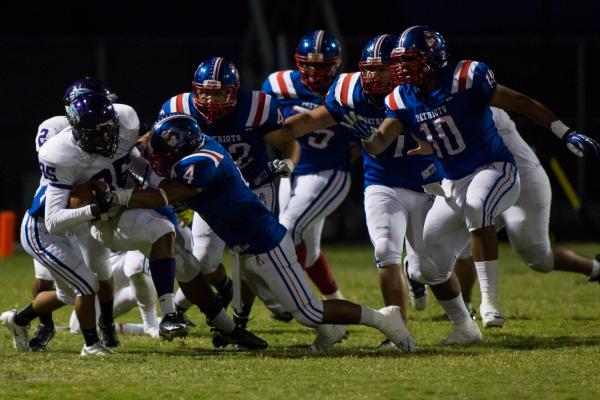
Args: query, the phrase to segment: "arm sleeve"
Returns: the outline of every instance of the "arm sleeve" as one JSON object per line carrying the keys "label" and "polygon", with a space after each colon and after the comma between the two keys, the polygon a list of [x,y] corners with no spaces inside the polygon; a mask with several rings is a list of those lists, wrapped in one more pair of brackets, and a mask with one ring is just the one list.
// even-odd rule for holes
{"label": "arm sleeve", "polygon": [[72,228],[80,224],[94,219],[90,205],[75,209],[68,209],[67,206],[70,195],[70,189],[62,187],[58,187],[50,183],[46,191],[45,212],[45,224],[47,229],[50,234],[55,235],[63,234]]}
{"label": "arm sleeve", "polygon": [[477,102],[481,102],[482,105],[487,106],[491,100],[497,86],[492,70],[488,66],[483,63],[479,62],[475,68],[473,75],[473,81],[472,92],[475,94]]}
{"label": "arm sleeve", "polygon": [[211,158],[201,156],[197,156],[197,160],[177,164],[173,169],[173,178],[177,181],[185,185],[190,187],[204,189],[212,185],[216,181],[217,167]]}

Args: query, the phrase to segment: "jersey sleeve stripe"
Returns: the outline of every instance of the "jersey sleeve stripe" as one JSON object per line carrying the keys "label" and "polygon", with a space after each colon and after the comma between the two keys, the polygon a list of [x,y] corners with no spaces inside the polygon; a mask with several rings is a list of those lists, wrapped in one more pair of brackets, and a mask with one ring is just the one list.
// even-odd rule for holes
{"label": "jersey sleeve stripe", "polygon": [[176,106],[175,111],[178,112],[183,112],[183,94],[180,94],[176,96]]}
{"label": "jersey sleeve stripe", "polygon": [[400,95],[400,86],[399,86],[394,89],[392,93],[389,94],[386,98],[385,102],[388,107],[393,111],[406,108],[404,104]]}
{"label": "jersey sleeve stripe", "polygon": [[342,105],[346,106],[347,104],[347,100],[348,88],[350,84],[351,76],[351,74],[347,74],[344,78],[342,85],[340,98],[341,96],[341,101]]}
{"label": "jersey sleeve stripe", "polygon": [[252,95],[251,106],[246,123],[245,124],[246,127],[253,126],[253,123],[255,119],[257,112],[258,100],[257,102],[258,92],[254,91],[253,90]]}
{"label": "jersey sleeve stripe", "polygon": [[175,96],[171,98],[169,102],[169,106],[168,110],[166,110],[165,114],[172,113],[176,108],[176,96]]}
{"label": "jersey sleeve stripe", "polygon": [[458,92],[458,86],[460,74],[463,65],[465,61],[460,61],[455,68],[452,85],[451,91],[452,95]]}
{"label": "jersey sleeve stripe", "polygon": [[462,91],[462,90],[466,89],[468,71],[470,66],[472,62],[470,61],[466,61],[462,66],[460,71],[459,78],[458,87],[458,91]]}
{"label": "jersey sleeve stripe", "polygon": [[334,89],[334,95],[335,99],[338,104],[343,105],[341,94],[343,84],[347,75],[345,72],[338,77],[335,88]]}
{"label": "jersey sleeve stripe", "polygon": [[288,70],[283,72],[283,77],[287,91],[290,97],[293,98],[297,98],[298,96],[295,88],[291,78],[292,70]]}
{"label": "jersey sleeve stripe", "polygon": [[350,83],[348,89],[346,100],[347,105],[352,108],[354,108],[353,96],[357,81],[360,75],[361,74],[357,72],[352,74],[351,73]]}
{"label": "jersey sleeve stripe", "polygon": [[252,126],[258,126],[260,123],[262,119],[264,113],[265,99],[266,95],[262,92],[258,92],[258,98],[255,97],[254,100],[258,102],[257,103],[255,115],[252,124]]}
{"label": "jersey sleeve stripe", "polygon": [[466,78],[466,89],[470,89],[472,87],[473,83],[475,69],[476,69],[479,63],[475,61],[472,61],[469,66]]}
{"label": "jersey sleeve stripe", "polygon": [[214,162],[215,167],[218,167],[223,158],[220,154],[212,151],[206,150],[200,150],[186,157],[182,158],[181,162],[182,161],[187,160],[192,160],[195,158],[200,157],[204,157],[209,159]]}
{"label": "jersey sleeve stripe", "polygon": [[277,73],[277,81],[279,88],[279,92],[283,98],[289,99],[290,95],[286,86],[286,83],[284,79],[284,73],[285,72],[281,71]]}
{"label": "jersey sleeve stripe", "polygon": [[186,93],[184,94],[183,95],[183,102],[182,100],[183,106],[183,112],[186,114],[191,115],[190,108],[190,99],[191,93]]}
{"label": "jersey sleeve stripe", "polygon": [[259,124],[260,125],[264,124],[267,120],[269,115],[270,110],[271,96],[269,96],[261,92],[261,93],[265,99],[261,118]]}

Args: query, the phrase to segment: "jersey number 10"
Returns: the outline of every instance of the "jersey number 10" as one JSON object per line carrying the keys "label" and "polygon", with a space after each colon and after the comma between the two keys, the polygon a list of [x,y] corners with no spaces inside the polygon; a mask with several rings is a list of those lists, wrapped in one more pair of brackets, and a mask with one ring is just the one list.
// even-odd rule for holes
{"label": "jersey number 10", "polygon": [[430,129],[429,123],[425,122],[419,126],[419,130],[426,134],[427,139],[432,145],[435,150],[438,157],[443,158],[449,156],[455,155],[463,151],[466,147],[462,136],[453,119],[450,115],[446,115],[429,122],[433,124],[434,130]]}

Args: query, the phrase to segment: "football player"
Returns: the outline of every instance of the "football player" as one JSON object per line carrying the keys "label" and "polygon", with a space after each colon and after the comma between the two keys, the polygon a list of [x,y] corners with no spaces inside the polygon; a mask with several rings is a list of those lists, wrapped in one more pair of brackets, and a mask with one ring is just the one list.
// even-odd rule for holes
{"label": "football player", "polygon": [[443,182],[444,196],[437,197],[425,220],[424,239],[427,255],[421,262],[419,270],[408,267],[410,277],[429,284],[455,327],[443,344],[468,344],[480,342],[482,338],[480,330],[472,320],[460,295],[460,286],[452,271],[454,261],[470,239],[482,293],[481,314],[484,327],[502,326],[504,321],[497,299],[498,249],[494,218],[510,207],[518,198],[520,183],[513,155],[504,144],[493,123],[490,105],[521,113],[550,129],[564,140],[571,150],[581,155],[585,152],[598,153],[597,143],[585,136],[571,130],[558,120],[552,112],[538,102],[527,96],[497,84],[490,69],[482,63],[469,60],[449,63],[445,40],[439,33],[425,26],[416,26],[406,29],[399,38],[393,54],[396,60],[393,70],[399,84],[386,99],[386,118],[376,132],[365,136],[362,143],[371,154],[380,154],[401,134],[410,132],[419,144],[407,154],[435,154],[440,160],[446,178]]}
{"label": "football player", "polygon": [[111,195],[111,203],[134,208],[140,207],[149,208],[185,201],[190,208],[199,213],[220,238],[240,257],[240,271],[257,296],[269,307],[282,307],[300,323],[317,329],[318,335],[311,347],[315,352],[325,350],[345,337],[345,329],[337,324],[360,324],[375,327],[388,336],[404,352],[414,351],[414,343],[410,334],[404,325],[399,307],[389,306],[378,311],[343,300],[318,300],[314,295],[296,259],[293,243],[285,228],[248,187],[232,157],[217,141],[202,133],[200,127],[191,116],[183,114],[167,114],[153,126],[150,141],[150,157],[157,170],[168,174],[170,179],[160,183],[159,188],[141,191],[119,190]]}
{"label": "football player", "polygon": [[[498,217],[497,228],[505,227],[511,245],[524,262],[535,271],[546,273],[553,271],[565,271],[583,274],[592,282],[600,282],[600,255],[596,255],[594,260],[579,255],[566,246],[551,244],[549,237],[549,224],[552,192],[548,177],[535,153],[520,135],[513,121],[505,111],[495,107],[491,107],[494,123],[504,142],[514,155],[521,181],[521,190],[518,200]],[[457,261],[454,267],[461,285],[463,299],[469,309],[471,302],[471,294],[476,274],[469,246]]]}
{"label": "football player", "polygon": [[[375,261],[378,268],[380,286],[385,305],[397,305],[401,307],[406,321],[406,292],[401,271],[401,260],[405,239],[407,243],[407,257],[412,264],[418,265],[418,253],[423,251],[422,228],[426,214],[433,201],[432,195],[427,194],[424,189],[442,179],[438,172],[439,164],[434,156],[421,156],[407,157],[407,151],[416,145],[412,137],[399,136],[396,142],[376,158],[362,149],[365,174],[365,209],[368,229],[374,248]],[[387,34],[375,36],[363,48],[359,64],[360,72],[342,74],[332,83],[324,104],[310,111],[287,119],[282,129],[290,129],[295,136],[341,124],[356,129],[360,127],[367,132],[375,130],[383,120],[385,115],[384,97],[392,91],[395,86],[390,70],[390,54],[395,45],[395,37]],[[359,125],[354,121],[363,121],[365,125]],[[388,340],[383,346],[390,345]],[[419,284],[420,290],[425,289]]]}
{"label": "football player", "polygon": [[[237,68],[231,61],[221,57],[212,57],[202,62],[195,72],[192,83],[192,92],[182,93],[165,102],[160,111],[161,116],[175,111],[187,114],[195,118],[203,131],[222,144],[233,158],[250,188],[269,210],[275,211],[275,195],[274,176],[290,176],[300,156],[300,146],[292,136],[284,136],[281,132],[271,133],[283,124],[283,117],[273,97],[260,91],[239,91],[240,80]],[[203,266],[203,272],[206,279],[217,288],[226,306],[232,298],[232,284],[226,273],[223,265],[220,261],[226,244],[197,213],[192,221],[193,244],[193,252]],[[248,320],[254,295],[248,290],[242,290],[242,304],[235,305],[236,319],[243,323]],[[275,146],[281,153],[283,159],[270,160],[267,150],[267,144]],[[181,292],[177,292],[178,306],[183,309],[189,306]]]}
{"label": "football player", "polygon": [[[280,180],[279,195],[279,220],[290,233],[295,245],[299,262],[326,299],[339,299],[343,298],[334,278],[325,253],[320,249],[321,235],[325,218],[337,208],[348,194],[351,181],[350,177],[349,146],[353,138],[346,128],[334,124],[321,129],[315,129],[309,134],[298,138],[302,150],[300,160],[291,177]],[[339,41],[331,34],[320,29],[309,33],[300,40],[295,55],[297,69],[274,72],[264,81],[262,91],[276,97],[286,118],[315,109],[323,104],[328,89],[341,62],[341,51]]]}

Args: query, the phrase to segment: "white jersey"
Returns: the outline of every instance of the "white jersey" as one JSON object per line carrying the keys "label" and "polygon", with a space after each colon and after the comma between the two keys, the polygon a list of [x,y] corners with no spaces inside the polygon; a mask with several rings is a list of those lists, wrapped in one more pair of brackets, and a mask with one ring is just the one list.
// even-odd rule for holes
{"label": "white jersey", "polygon": [[517,130],[514,122],[504,110],[494,107],[490,107],[492,111],[493,120],[496,127],[505,144],[514,156],[520,175],[525,175],[533,169],[539,168],[541,164],[537,156],[531,148],[523,139]]}
{"label": "white jersey", "polygon": [[90,206],[83,207],[76,209],[67,209],[70,190],[76,185],[92,180],[103,180],[113,188],[127,188],[130,184],[127,172],[130,166],[132,157],[137,160],[142,158],[136,150],[132,151],[136,142],[139,130],[139,120],[136,112],[132,107],[115,103],[114,107],[119,119],[119,145],[113,157],[111,158],[96,154],[91,154],[84,151],[78,146],[72,134],[72,130],[70,126],[62,130],[43,145],[39,152],[40,167],[45,177],[49,182],[46,192],[46,224],[51,234],[60,234],[79,224],[93,219]]}

